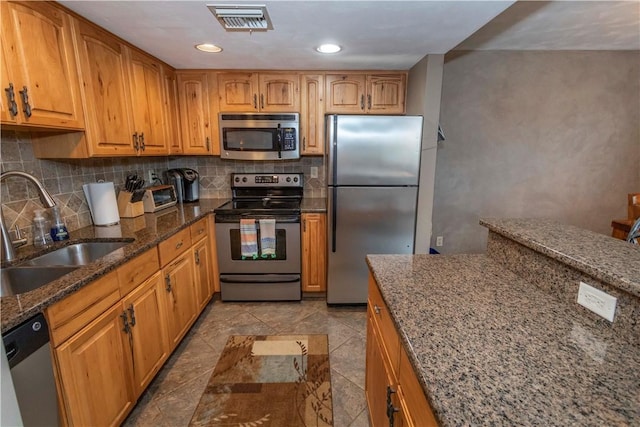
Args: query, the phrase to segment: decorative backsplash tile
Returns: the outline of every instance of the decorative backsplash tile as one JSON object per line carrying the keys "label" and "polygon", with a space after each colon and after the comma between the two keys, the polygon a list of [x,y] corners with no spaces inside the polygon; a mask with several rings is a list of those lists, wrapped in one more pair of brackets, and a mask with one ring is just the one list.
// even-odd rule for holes
{"label": "decorative backsplash tile", "polygon": [[[218,157],[202,156],[158,157],[135,157],[69,160],[65,159],[47,160],[35,158],[29,133],[2,130],[0,145],[0,163],[2,171],[18,170],[27,172],[39,179],[61,207],[61,212],[70,232],[92,224],[90,213],[82,189],[83,184],[101,180],[113,182],[117,192],[123,187],[127,174],[134,172],[146,179],[148,170],[154,170],[161,180],[164,171],[170,168],[188,167],[197,170],[200,176],[200,198],[229,198],[231,195],[229,187],[229,174],[236,172],[303,172],[305,176],[304,191],[305,197],[326,197],[323,161],[322,156],[304,157],[299,160],[276,162],[234,161],[222,160]],[[2,209],[7,226],[12,232],[16,224],[31,243],[31,227],[34,210],[42,208],[37,192],[32,184],[21,178],[10,177],[1,182],[0,190]],[[318,167],[318,178],[311,178],[311,167]]]}

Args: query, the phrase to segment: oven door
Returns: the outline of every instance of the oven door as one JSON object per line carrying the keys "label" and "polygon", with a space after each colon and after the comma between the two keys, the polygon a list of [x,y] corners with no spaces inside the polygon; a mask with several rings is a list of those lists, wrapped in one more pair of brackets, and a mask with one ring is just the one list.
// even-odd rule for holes
{"label": "oven door", "polygon": [[[241,255],[240,216],[236,215],[216,215],[216,236],[219,270],[221,275],[234,274],[246,275],[251,274],[281,274],[288,275],[301,273],[301,254],[300,219],[299,215],[276,217],[275,235],[276,239],[276,257],[267,259],[258,258],[254,259],[250,258],[244,259]],[[254,217],[256,221],[256,226],[258,234],[258,242],[260,238],[259,217]]]}

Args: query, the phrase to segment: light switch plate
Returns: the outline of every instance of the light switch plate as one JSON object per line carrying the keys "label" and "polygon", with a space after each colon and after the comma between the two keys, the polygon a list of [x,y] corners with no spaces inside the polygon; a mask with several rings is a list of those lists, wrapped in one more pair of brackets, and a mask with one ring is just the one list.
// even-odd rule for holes
{"label": "light switch plate", "polygon": [[311,174],[311,178],[318,178],[318,167],[311,167],[310,170]]}
{"label": "light switch plate", "polygon": [[611,322],[614,320],[615,310],[618,299],[606,293],[583,282],[580,282],[577,303],[583,306]]}

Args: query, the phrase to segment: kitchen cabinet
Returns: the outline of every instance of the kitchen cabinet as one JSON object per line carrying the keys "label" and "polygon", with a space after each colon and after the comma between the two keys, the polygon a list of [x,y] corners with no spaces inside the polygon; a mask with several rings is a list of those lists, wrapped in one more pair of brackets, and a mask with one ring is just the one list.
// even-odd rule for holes
{"label": "kitchen cabinet", "polygon": [[134,146],[139,155],[155,156],[168,154],[167,127],[167,121],[165,117],[164,82],[161,64],[149,56],[133,49],[128,49],[129,54],[130,90],[131,95],[129,103],[132,109]]}
{"label": "kitchen cabinet", "polygon": [[182,144],[182,153],[192,155],[206,155],[219,154],[219,148],[217,132],[217,119],[214,115],[216,110],[211,108],[211,84],[216,84],[215,79],[209,77],[210,73],[204,72],[177,72],[177,77]]}
{"label": "kitchen cabinet", "polygon": [[183,153],[179,115],[178,96],[178,88],[177,75],[175,71],[169,67],[165,66],[163,70],[165,97],[164,96],[165,116],[167,120],[168,150],[170,155]]}
{"label": "kitchen cabinet", "polygon": [[197,295],[191,246],[190,230],[186,228],[160,243],[158,247],[165,287],[164,297],[166,314],[168,320],[167,324],[169,335],[169,348],[174,349],[186,333],[195,320],[198,314]]}
{"label": "kitchen cabinet", "polygon": [[326,83],[326,114],[403,114],[405,110],[406,82],[406,73],[384,73],[378,74],[345,73],[341,74],[326,74],[325,79]]}
{"label": "kitchen cabinet", "polygon": [[295,73],[218,73],[219,111],[224,112],[232,111],[249,112],[255,111],[268,112],[299,112],[300,96],[300,76]]}
{"label": "kitchen cabinet", "polygon": [[416,376],[405,349],[402,345],[391,316],[372,275],[369,275],[369,293],[367,315],[367,340],[365,382],[365,393],[372,427],[384,426],[429,427],[437,427],[437,422]]}
{"label": "kitchen cabinet", "polygon": [[325,87],[323,74],[302,74],[302,80],[301,103],[300,113],[301,155],[324,155],[324,93]]}
{"label": "kitchen cabinet", "polygon": [[327,266],[326,253],[327,248],[326,223],[326,214],[322,213],[306,213],[302,215],[302,292],[326,292],[326,270]]}
{"label": "kitchen cabinet", "polygon": [[2,25],[1,45],[3,58],[2,68],[3,97],[1,123],[19,125],[27,127],[78,130],[84,129],[84,120],[76,62],[73,45],[70,16],[50,3],[40,2],[13,2],[3,1],[1,5]]}
{"label": "kitchen cabinet", "polygon": [[191,239],[193,243],[193,252],[195,271],[194,269],[195,278],[197,305],[202,310],[210,300],[213,293],[212,274],[212,267],[213,259],[211,255],[210,243],[208,233],[208,229],[209,225],[208,218],[204,218],[190,226]]}

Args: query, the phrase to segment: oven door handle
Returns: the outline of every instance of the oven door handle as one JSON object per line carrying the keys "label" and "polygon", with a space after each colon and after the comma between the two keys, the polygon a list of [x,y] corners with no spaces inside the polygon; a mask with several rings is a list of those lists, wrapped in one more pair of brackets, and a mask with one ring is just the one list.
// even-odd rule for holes
{"label": "oven door handle", "polygon": [[291,283],[300,281],[300,275],[273,275],[266,274],[262,275],[242,275],[228,276],[220,275],[220,282],[229,283]]}

